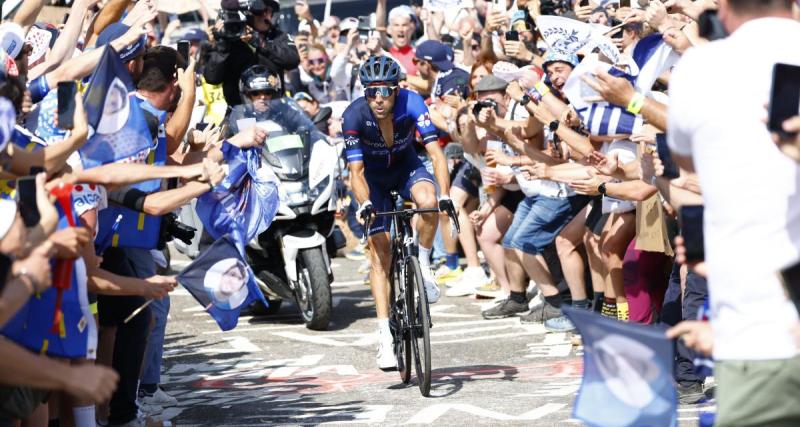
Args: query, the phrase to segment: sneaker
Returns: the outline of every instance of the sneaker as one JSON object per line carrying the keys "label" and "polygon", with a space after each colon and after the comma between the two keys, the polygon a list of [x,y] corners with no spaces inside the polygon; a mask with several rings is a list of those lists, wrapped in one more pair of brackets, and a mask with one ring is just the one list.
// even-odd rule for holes
{"label": "sneaker", "polygon": [[424,285],[426,292],[428,303],[431,304],[436,303],[440,298],[440,290],[432,273],[430,267],[421,266],[422,273]]}
{"label": "sneaker", "polygon": [[155,404],[151,404],[145,403],[141,401],[138,401],[138,408],[141,413],[146,416],[156,415],[161,413],[165,410],[162,406]]}
{"label": "sneaker", "polygon": [[371,268],[371,262],[368,260],[366,260],[358,267],[357,272],[359,274],[367,274],[370,272]]}
{"label": "sneaker", "polygon": [[458,281],[463,275],[463,271],[460,266],[455,269],[451,269],[445,265],[442,265],[436,272],[434,276],[438,285],[445,285],[451,282]]}
{"label": "sneaker", "polygon": [[154,394],[150,395],[144,393],[140,396],[139,401],[144,404],[158,405],[159,406],[165,407],[177,405],[178,401],[176,398],[168,394],[162,389],[159,386]]}
{"label": "sneaker", "polygon": [[704,392],[702,383],[698,382],[679,382],[677,388],[679,404],[696,404],[706,397]]}
{"label": "sneaker", "polygon": [[378,343],[379,341],[378,352],[376,358],[379,369],[386,371],[397,369],[397,361],[394,350],[392,334],[389,330],[384,331],[378,330]]}
{"label": "sneaker", "polygon": [[472,295],[476,293],[478,287],[477,287],[472,283],[468,281],[459,281],[457,284],[450,288],[446,292],[446,296],[451,297],[460,297]]}
{"label": "sneaker", "polygon": [[561,310],[546,302],[540,306],[535,308],[528,313],[520,318],[521,323],[542,323],[550,319],[562,316]]}
{"label": "sneaker", "polygon": [[361,261],[366,259],[365,252],[365,245],[358,244],[354,249],[344,255],[348,259],[356,261]]}
{"label": "sneaker", "polygon": [[506,299],[500,304],[482,312],[482,316],[487,320],[511,317],[524,312],[528,311],[527,303],[520,303],[510,299]]}
{"label": "sneaker", "polygon": [[563,315],[558,317],[546,320],[544,324],[545,329],[550,332],[570,332],[576,329],[575,325],[565,316]]}
{"label": "sneaker", "polygon": [[477,289],[475,293],[476,298],[489,298],[493,299],[499,297],[503,295],[503,291],[499,284],[493,281]]}
{"label": "sneaker", "polygon": [[452,287],[461,286],[464,282],[468,282],[473,288],[477,288],[489,283],[491,280],[486,274],[482,267],[467,267],[460,276],[459,279],[447,282],[445,286]]}

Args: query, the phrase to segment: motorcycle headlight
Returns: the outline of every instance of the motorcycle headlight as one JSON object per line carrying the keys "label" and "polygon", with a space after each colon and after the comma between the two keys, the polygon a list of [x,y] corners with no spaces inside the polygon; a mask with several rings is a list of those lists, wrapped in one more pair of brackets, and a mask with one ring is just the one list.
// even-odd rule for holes
{"label": "motorcycle headlight", "polygon": [[320,196],[325,189],[329,185],[331,177],[330,176],[326,176],[322,181],[313,188],[310,190],[310,194],[311,198],[315,199]]}
{"label": "motorcycle headlight", "polygon": [[286,193],[288,200],[288,204],[290,207],[304,204],[309,201],[309,194],[310,192],[307,183],[303,181],[289,181],[281,183]]}

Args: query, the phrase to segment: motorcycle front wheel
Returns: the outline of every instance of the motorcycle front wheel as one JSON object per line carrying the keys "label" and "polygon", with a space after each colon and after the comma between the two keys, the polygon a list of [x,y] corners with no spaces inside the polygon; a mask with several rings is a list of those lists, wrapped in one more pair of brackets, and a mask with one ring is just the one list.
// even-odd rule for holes
{"label": "motorcycle front wheel", "polygon": [[320,247],[300,249],[297,260],[299,288],[295,290],[295,299],[307,328],[313,330],[325,330],[329,324],[332,308],[331,290],[323,254]]}

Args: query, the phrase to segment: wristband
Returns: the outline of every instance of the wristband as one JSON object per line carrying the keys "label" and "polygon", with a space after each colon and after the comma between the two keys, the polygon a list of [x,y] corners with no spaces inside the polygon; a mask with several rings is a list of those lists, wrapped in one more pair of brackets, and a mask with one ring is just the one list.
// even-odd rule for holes
{"label": "wristband", "polygon": [[550,89],[544,82],[540,81],[538,81],[534,86],[534,88],[538,94],[540,98],[540,99],[547,95],[550,91]]}
{"label": "wristband", "polygon": [[644,104],[645,96],[641,93],[637,92],[632,98],[626,108],[627,111],[631,113],[636,115],[640,114],[642,108]]}
{"label": "wristband", "polygon": [[519,105],[524,106],[526,106],[530,101],[531,103],[531,98],[528,94],[524,94],[520,101],[519,100]]}

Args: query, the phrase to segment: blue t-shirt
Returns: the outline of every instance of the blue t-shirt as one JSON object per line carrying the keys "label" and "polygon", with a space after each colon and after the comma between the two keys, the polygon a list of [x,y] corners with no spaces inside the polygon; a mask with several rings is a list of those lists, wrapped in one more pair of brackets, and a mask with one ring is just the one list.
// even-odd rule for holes
{"label": "blue t-shirt", "polygon": [[414,149],[415,131],[419,131],[424,144],[437,141],[437,130],[431,121],[427,107],[419,94],[403,89],[398,90],[393,111],[393,122],[394,142],[391,148],[385,144],[378,122],[364,97],[359,98],[349,105],[343,114],[343,132],[345,139],[345,149],[347,161],[352,162],[363,161],[366,169],[385,168],[416,157],[416,150]]}

